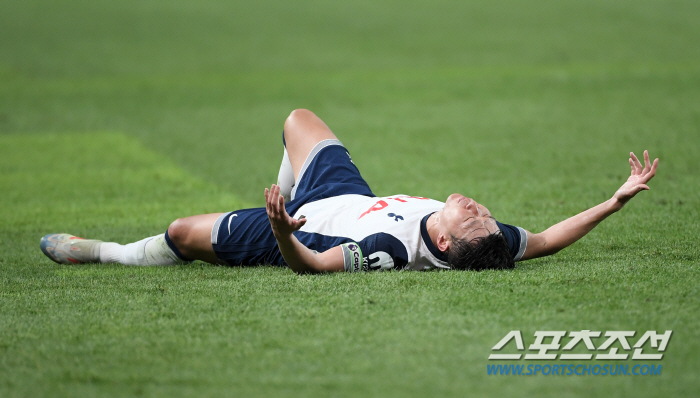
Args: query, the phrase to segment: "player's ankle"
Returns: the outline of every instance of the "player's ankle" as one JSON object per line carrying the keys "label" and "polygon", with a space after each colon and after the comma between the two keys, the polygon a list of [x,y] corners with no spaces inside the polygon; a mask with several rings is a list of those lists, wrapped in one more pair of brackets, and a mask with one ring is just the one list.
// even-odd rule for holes
{"label": "player's ankle", "polygon": [[124,246],[120,244],[112,242],[105,242],[100,245],[99,258],[99,263],[118,263],[121,261],[121,257]]}

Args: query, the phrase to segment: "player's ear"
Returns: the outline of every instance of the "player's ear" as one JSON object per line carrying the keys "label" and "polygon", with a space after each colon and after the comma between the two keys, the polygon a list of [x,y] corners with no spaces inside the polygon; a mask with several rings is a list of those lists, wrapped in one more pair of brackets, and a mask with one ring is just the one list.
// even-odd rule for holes
{"label": "player's ear", "polygon": [[448,237],[442,233],[439,233],[436,240],[437,240],[437,247],[441,252],[445,252],[450,249],[451,242],[451,238]]}

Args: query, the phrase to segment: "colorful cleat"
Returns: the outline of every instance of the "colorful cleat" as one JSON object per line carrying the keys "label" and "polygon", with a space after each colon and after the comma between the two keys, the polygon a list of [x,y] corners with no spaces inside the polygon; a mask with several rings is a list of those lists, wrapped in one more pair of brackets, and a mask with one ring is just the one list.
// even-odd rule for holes
{"label": "colorful cleat", "polygon": [[40,242],[40,248],[45,255],[55,262],[61,264],[74,264],[95,263],[99,262],[100,246],[103,242],[98,240],[89,240],[64,233],[58,234],[50,234],[43,237]]}

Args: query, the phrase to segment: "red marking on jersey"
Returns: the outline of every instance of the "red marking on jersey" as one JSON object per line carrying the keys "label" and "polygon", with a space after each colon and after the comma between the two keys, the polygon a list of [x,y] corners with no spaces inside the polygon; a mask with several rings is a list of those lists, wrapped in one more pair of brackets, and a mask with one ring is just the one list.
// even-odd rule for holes
{"label": "red marking on jersey", "polygon": [[391,197],[386,199],[392,199],[403,203],[407,203],[408,201],[404,199],[406,199],[410,198],[424,200],[429,200],[429,198],[414,196],[403,196],[399,197]]}
{"label": "red marking on jersey", "polygon": [[[385,208],[389,205],[386,201],[381,200],[376,203],[368,210],[360,215],[357,219],[360,219],[371,212],[381,210]],[[429,198],[413,196],[403,196],[401,197],[391,197],[387,198],[387,200],[391,199],[403,203],[409,203],[404,199],[410,198],[424,200],[429,200]]]}
{"label": "red marking on jersey", "polygon": [[360,219],[371,212],[380,210],[386,208],[389,204],[383,200],[381,200],[376,203],[368,210],[360,215],[357,219]]}

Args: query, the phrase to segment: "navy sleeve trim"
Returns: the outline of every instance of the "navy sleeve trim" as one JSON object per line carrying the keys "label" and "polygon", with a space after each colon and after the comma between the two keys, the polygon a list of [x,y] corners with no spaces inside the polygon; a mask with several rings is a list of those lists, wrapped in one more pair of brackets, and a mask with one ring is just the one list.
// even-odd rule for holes
{"label": "navy sleeve trim", "polygon": [[524,253],[527,242],[527,236],[524,229],[507,224],[504,224],[497,221],[497,224],[507,242],[514,260],[518,262]]}
{"label": "navy sleeve trim", "polygon": [[514,259],[515,261],[519,261],[521,259],[525,252],[527,245],[527,233],[523,228],[519,227],[517,227],[517,228],[520,233],[520,243],[518,252]]}

